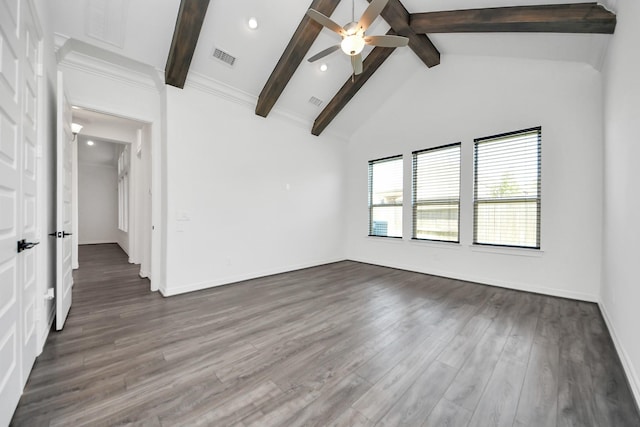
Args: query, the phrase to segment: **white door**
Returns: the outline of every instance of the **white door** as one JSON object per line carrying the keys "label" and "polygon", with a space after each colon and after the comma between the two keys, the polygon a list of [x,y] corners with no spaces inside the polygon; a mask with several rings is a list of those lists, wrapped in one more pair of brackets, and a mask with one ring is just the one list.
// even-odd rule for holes
{"label": "white door", "polygon": [[0,425],[8,424],[12,416],[37,353],[36,336],[36,308],[37,304],[36,273],[37,239],[39,235],[36,224],[36,171],[38,76],[39,68],[40,40],[29,0],[2,0],[0,4]]}
{"label": "white door", "polygon": [[73,283],[72,270],[72,239],[70,238],[72,229],[72,163],[73,135],[71,129],[72,113],[70,105],[64,92],[62,72],[58,72],[58,100],[57,109],[58,113],[57,168],[57,242],[56,255],[57,259],[56,302],[56,330],[62,329],[71,306],[72,300],[72,287]]}
{"label": "white door", "polygon": [[[23,99],[22,112],[22,154],[21,199],[22,209],[18,209],[22,216],[21,232],[21,238],[33,244],[40,241],[40,233],[37,220],[37,194],[38,180],[36,163],[38,142],[37,137],[37,124],[39,70],[41,38],[32,9],[32,2],[24,0],[21,5],[21,26],[20,31],[21,43],[25,61],[20,76],[22,80]],[[36,272],[38,247],[33,246],[28,250],[23,250],[19,256],[22,267],[22,307],[23,325],[22,336],[23,356],[22,377],[24,386],[28,377],[38,352],[37,333],[37,297]]]}

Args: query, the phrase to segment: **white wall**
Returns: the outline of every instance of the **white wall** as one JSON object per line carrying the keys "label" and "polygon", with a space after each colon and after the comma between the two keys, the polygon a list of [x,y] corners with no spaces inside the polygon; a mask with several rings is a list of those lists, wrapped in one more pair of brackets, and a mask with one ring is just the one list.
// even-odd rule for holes
{"label": "white wall", "polygon": [[[356,260],[478,282],[592,301],[598,298],[601,266],[602,176],[602,107],[600,74],[583,64],[484,57],[462,57],[444,55],[440,66],[415,72],[351,139],[348,149],[347,177],[348,181],[347,258]],[[473,214],[473,139],[478,138],[542,125],[542,202],[541,251],[484,249],[472,247]],[[461,209],[460,244],[441,244],[411,241],[411,151],[462,141]],[[405,178],[404,240],[368,237],[367,180],[367,161],[397,154],[404,154]]]}
{"label": "white wall", "polygon": [[118,238],[118,204],[117,181],[117,168],[113,166],[84,163],[80,160],[78,171],[79,244],[117,243]]}
{"label": "white wall", "polygon": [[637,400],[640,404],[640,341],[638,331],[640,320],[640,289],[638,278],[638,271],[640,232],[640,169],[637,164],[640,157],[640,144],[638,136],[638,127],[640,116],[640,57],[637,52],[640,39],[640,2],[633,0],[618,0],[617,27],[612,39],[604,73],[605,105],[605,163],[604,167],[605,199],[603,251],[604,255],[601,306]]}
{"label": "white wall", "polygon": [[187,86],[183,91],[167,86],[167,166],[168,196],[167,279],[162,291],[165,296],[250,278],[343,259],[343,144],[326,137],[318,138],[311,135],[309,129],[284,121],[275,114],[266,119],[254,115],[251,106],[236,103]]}

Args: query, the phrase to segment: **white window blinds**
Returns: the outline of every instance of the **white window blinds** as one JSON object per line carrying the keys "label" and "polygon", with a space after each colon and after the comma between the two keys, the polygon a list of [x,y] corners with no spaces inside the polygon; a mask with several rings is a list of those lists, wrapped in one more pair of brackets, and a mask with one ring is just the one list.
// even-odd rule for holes
{"label": "white window blinds", "polygon": [[459,241],[460,173],[460,143],[419,151],[413,153],[413,239],[419,239],[455,242]]}
{"label": "white window blinds", "polygon": [[534,248],[540,248],[541,128],[534,128],[475,140],[474,231],[474,244],[480,244]]}
{"label": "white window blinds", "polygon": [[402,237],[402,214],[403,192],[403,160],[401,155],[387,158],[369,161],[369,236]]}

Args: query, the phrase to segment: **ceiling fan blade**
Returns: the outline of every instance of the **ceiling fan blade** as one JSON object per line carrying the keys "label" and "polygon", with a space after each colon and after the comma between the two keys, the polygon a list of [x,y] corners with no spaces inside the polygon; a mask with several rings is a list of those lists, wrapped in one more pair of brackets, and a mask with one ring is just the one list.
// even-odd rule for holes
{"label": "ceiling fan blade", "polygon": [[341,35],[341,37],[344,33],[344,29],[338,24],[325,15],[313,9],[309,9],[306,14],[312,19],[318,23],[331,30]]}
{"label": "ceiling fan blade", "polygon": [[364,39],[366,44],[381,47],[404,47],[408,45],[409,40],[407,37],[388,35],[381,35],[377,36],[366,36]]}
{"label": "ceiling fan blade", "polygon": [[371,24],[380,14],[387,4],[389,0],[372,0],[358,22],[358,27],[362,28],[364,32]]}
{"label": "ceiling fan blade", "polygon": [[308,59],[308,62],[314,62],[340,49],[340,45],[335,45],[325,49],[313,56]]}
{"label": "ceiling fan blade", "polygon": [[357,75],[361,74],[363,71],[363,64],[362,55],[358,54],[356,55],[351,56],[351,60],[354,74]]}

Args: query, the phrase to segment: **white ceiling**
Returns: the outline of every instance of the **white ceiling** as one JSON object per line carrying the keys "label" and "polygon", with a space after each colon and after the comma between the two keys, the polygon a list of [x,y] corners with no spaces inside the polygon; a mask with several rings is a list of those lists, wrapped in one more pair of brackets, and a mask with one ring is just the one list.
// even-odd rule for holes
{"label": "white ceiling", "polygon": [[[257,97],[310,4],[311,0],[251,0],[235,1],[211,0],[190,71],[201,74],[251,96]],[[176,0],[51,0],[54,32],[83,41],[164,70],[180,1]],[[437,34],[430,37],[445,59],[447,55],[496,56],[579,62],[599,68],[606,51],[609,36],[576,34]],[[311,125],[322,109],[307,102],[312,95],[327,103],[350,76],[350,62],[346,56],[337,51],[325,59],[329,69],[323,73],[319,71],[319,64],[303,61],[274,108],[298,117]],[[367,103],[358,102],[356,108],[349,104],[328,129],[347,136],[355,132],[361,119],[372,112],[376,104],[391,96],[396,87],[416,72],[429,72],[428,68],[407,48],[397,49],[369,81],[356,97],[365,96]],[[538,4],[579,3],[585,0],[429,0],[402,0],[405,7],[412,13],[431,11]],[[339,36],[324,28],[306,57],[339,42]],[[343,0],[331,17],[342,25],[351,20],[351,1]],[[234,68],[211,58],[214,47],[224,50],[237,58]],[[390,27],[380,17],[368,30],[367,34],[383,34]],[[366,0],[355,0],[356,19],[368,5]],[[257,17],[259,24],[258,30],[249,30],[246,24],[249,17]],[[615,9],[614,0],[609,0],[606,5]],[[106,41],[98,40],[101,35]]]}
{"label": "white ceiling", "polygon": [[[102,140],[97,138],[78,135],[78,162],[84,164],[98,166],[104,166],[117,167],[117,162],[118,144],[108,141]],[[94,145],[90,146],[86,143],[89,141],[93,141]]]}

